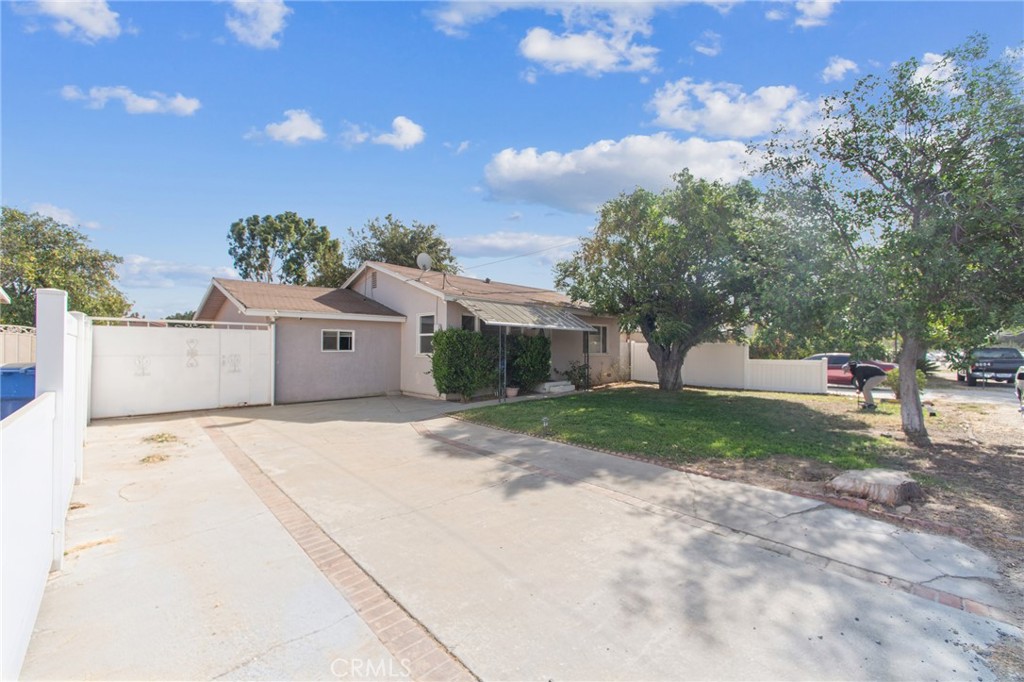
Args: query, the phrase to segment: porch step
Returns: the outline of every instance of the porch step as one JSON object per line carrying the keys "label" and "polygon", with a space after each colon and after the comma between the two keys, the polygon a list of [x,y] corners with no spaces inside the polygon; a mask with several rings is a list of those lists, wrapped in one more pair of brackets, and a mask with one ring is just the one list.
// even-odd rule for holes
{"label": "porch step", "polygon": [[540,384],[536,389],[536,392],[550,394],[558,394],[571,392],[575,391],[575,387],[569,381],[551,381]]}

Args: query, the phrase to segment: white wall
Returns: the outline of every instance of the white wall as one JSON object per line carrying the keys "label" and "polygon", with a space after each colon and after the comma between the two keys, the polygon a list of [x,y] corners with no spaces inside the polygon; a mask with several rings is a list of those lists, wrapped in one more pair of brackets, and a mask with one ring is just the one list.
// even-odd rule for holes
{"label": "white wall", "polygon": [[54,491],[53,458],[53,431],[56,395],[49,391],[0,422],[0,522],[2,526],[2,551],[0,555],[0,596],[2,600],[2,658],[0,662],[0,680],[16,679],[20,671],[38,612],[53,559],[52,514]]}
{"label": "white wall", "polygon": [[89,339],[85,315],[67,312],[67,293],[57,290],[40,288],[36,293],[37,358],[36,363],[36,399],[0,422],[0,517],[2,525],[0,568],[2,582],[2,636],[0,640],[0,677],[13,680],[19,674],[38,611],[48,572],[63,568],[65,520],[75,482],[81,480],[83,468],[82,454],[86,413],[83,386],[87,384]]}
{"label": "white wall", "polygon": [[267,328],[200,327],[109,326],[94,324],[92,328],[93,366],[91,394],[93,418],[139,415],[243,405],[269,404],[271,400],[271,331]]}
{"label": "white wall", "polygon": [[[827,365],[825,361],[786,360],[750,360],[748,356],[749,350],[746,345],[731,343],[702,344],[692,349],[685,358],[682,372],[684,385],[719,388],[802,393],[827,393]],[[629,341],[631,377],[634,381],[657,383],[658,379],[656,366],[647,351],[647,343]]]}

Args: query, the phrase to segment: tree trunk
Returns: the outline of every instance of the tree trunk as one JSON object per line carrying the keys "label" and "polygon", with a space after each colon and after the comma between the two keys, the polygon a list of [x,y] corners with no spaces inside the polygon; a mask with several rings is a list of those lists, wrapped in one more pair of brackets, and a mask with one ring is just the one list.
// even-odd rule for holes
{"label": "tree trunk", "polygon": [[668,391],[679,391],[683,385],[681,373],[685,352],[683,352],[673,344],[667,347],[648,341],[648,354],[656,364],[658,376],[659,390]]}
{"label": "tree trunk", "polygon": [[916,375],[917,361],[924,349],[924,344],[915,334],[903,332],[901,336],[903,344],[898,358],[899,368],[900,398],[902,429],[909,438],[916,441],[928,441],[928,435],[924,422],[922,406]]}

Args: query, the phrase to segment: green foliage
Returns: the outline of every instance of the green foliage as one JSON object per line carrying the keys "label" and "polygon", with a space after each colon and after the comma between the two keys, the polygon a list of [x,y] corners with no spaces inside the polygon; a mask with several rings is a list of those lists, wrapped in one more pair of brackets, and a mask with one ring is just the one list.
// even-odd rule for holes
{"label": "green foliage", "polygon": [[75,229],[36,213],[30,214],[4,206],[0,226],[0,283],[11,298],[11,304],[0,306],[3,322],[7,324],[35,326],[35,290],[39,288],[55,288],[67,291],[69,308],[91,316],[122,317],[131,309],[131,302],[113,285],[118,277],[115,267],[124,261],[112,253],[90,247],[88,238]]}
{"label": "green foliage", "polygon": [[[1024,77],[1009,56],[991,62],[986,39],[975,36],[934,63],[924,64],[912,59],[892,67],[887,77],[864,76],[850,90],[824,100],[822,121],[814,133],[801,138],[778,136],[763,148],[767,171],[783,181],[782,190],[805,197],[804,210],[816,215],[813,230],[826,248],[841,256],[829,264],[829,274],[812,267],[821,282],[810,279],[792,293],[797,301],[820,285],[835,319],[859,328],[864,338],[886,338],[895,331],[901,343],[900,363],[909,368],[930,346],[950,350],[972,346],[967,340],[988,334],[1020,318],[1024,289]],[[914,437],[927,435],[917,391],[902,402],[903,430]]]}
{"label": "green foliage", "polygon": [[[767,458],[780,455],[817,460],[846,470],[873,467],[889,446],[884,439],[865,433],[863,420],[828,413],[826,404],[846,400],[837,396],[759,395],[741,392],[690,390],[667,392],[646,388],[617,389],[573,394],[551,401],[528,401],[462,411],[459,418],[589,447],[633,454],[640,457],[684,463],[706,458]],[[548,429],[542,433],[542,418],[548,417]]]}
{"label": "green foliage", "polygon": [[586,301],[596,313],[619,316],[623,330],[640,329],[657,366],[661,390],[677,390],[681,385],[678,374],[687,350],[700,343],[741,337],[748,315],[747,294],[753,289],[746,264],[747,252],[743,224],[757,202],[758,192],[748,183],[732,185],[697,179],[685,170],[675,176],[676,185],[658,195],[641,188],[605,203],[592,237],[584,238],[574,256],[556,265],[556,285],[576,301]]}
{"label": "green foliage", "polygon": [[589,364],[576,361],[570,361],[568,369],[564,370],[555,370],[558,374],[562,374],[571,383],[577,388],[590,388],[590,368]]}
{"label": "green foliage", "polygon": [[[886,387],[892,390],[897,400],[901,398],[900,377],[899,367],[887,372],[885,379],[881,383]],[[918,369],[915,372],[918,391],[922,391],[927,381],[927,376],[925,371]]]}
{"label": "green foliage", "polygon": [[548,380],[551,372],[551,343],[549,338],[542,336],[508,336],[507,362],[508,386],[520,388],[525,391],[530,391],[537,385]]}
{"label": "green foliage", "polygon": [[461,395],[466,402],[478,390],[489,387],[495,387],[497,383],[497,372],[498,352],[496,339],[477,332],[455,328],[436,331],[433,336],[433,351],[431,357],[431,371],[437,391],[444,394]]}
{"label": "green foliage", "polygon": [[238,220],[231,225],[228,236],[229,254],[234,260],[234,267],[243,279],[262,282],[338,287],[353,271],[344,266],[339,240],[331,238],[328,227],[317,225],[315,219],[304,219],[293,212],[286,212],[275,216],[252,216]]}
{"label": "green foliage", "polygon": [[358,233],[349,228],[351,243],[349,249],[349,263],[354,268],[367,261],[374,261],[409,267],[417,267],[416,259],[419,253],[427,253],[432,259],[431,270],[453,274],[458,273],[460,269],[448,243],[438,232],[434,224],[422,224],[415,220],[409,228],[389,213],[382,221],[378,218],[371,219]]}
{"label": "green foliage", "polygon": [[176,313],[166,316],[165,319],[170,320],[191,320],[194,318],[195,312],[194,310],[187,311]]}

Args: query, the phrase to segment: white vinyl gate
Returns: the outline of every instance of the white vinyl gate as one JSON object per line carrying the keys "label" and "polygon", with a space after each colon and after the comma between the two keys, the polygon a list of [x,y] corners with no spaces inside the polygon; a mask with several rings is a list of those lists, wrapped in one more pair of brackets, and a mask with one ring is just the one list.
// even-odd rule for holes
{"label": "white vinyl gate", "polygon": [[170,323],[95,318],[93,329],[91,418],[137,415],[272,403],[273,332],[268,325],[216,323],[199,326],[192,322],[170,327]]}

